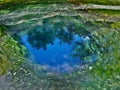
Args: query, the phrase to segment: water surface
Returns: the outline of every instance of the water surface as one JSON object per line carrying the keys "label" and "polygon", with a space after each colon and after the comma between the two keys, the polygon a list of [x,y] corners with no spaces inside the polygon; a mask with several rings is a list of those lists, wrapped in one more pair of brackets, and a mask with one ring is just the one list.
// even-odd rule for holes
{"label": "water surface", "polygon": [[[75,34],[74,29],[73,31],[69,28],[71,27],[65,27],[60,26],[59,28],[53,29],[56,27],[52,25],[48,25],[45,29],[43,24],[43,26],[42,26],[38,26],[31,30],[25,33],[22,30],[23,35],[21,35],[21,41],[23,44],[28,50],[30,54],[29,55],[30,58],[33,62],[34,63],[41,65],[45,69],[48,71],[56,72],[61,73],[66,72],[70,72],[74,71],[76,66],[80,65],[82,61],[80,57],[78,56],[74,56],[74,48],[75,46],[80,44],[84,42],[85,41],[85,37],[78,35],[80,34]],[[90,38],[87,36],[86,38],[89,40]],[[25,29],[24,31],[26,31]]]}

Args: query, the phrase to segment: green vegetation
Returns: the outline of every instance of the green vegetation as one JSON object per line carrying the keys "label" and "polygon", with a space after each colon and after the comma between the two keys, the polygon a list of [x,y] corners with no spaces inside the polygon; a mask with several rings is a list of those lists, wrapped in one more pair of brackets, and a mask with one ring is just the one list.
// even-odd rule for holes
{"label": "green vegetation", "polygon": [[27,0],[25,3],[24,0],[2,0],[0,3],[0,4],[13,3],[22,3],[26,4],[35,3],[63,3],[68,1],[66,0]]}
{"label": "green vegetation", "polygon": [[20,0],[4,0],[0,2],[0,4],[3,6],[7,6],[5,7],[10,6],[14,5],[12,4],[16,5],[20,5],[33,4],[44,4],[57,3],[67,3],[67,0],[26,0],[28,1]]}
{"label": "green vegetation", "polygon": [[118,22],[120,21],[116,22],[112,24],[111,25],[112,28],[120,29],[120,22]]}
{"label": "green vegetation", "polygon": [[18,3],[22,2],[23,4],[23,2],[26,4],[30,3],[28,4],[33,3],[59,3],[72,2],[78,4],[82,3],[83,4],[87,4],[85,3],[90,4],[88,3],[93,4],[99,4],[112,5],[120,5],[120,1],[118,0],[113,0],[115,1],[111,0],[28,0],[25,2],[23,1],[25,0],[2,0],[0,3],[0,4],[11,3]]}
{"label": "green vegetation", "polygon": [[120,73],[120,54],[119,56],[120,48],[120,44],[119,46],[120,38],[120,32],[117,30],[111,29],[107,30],[109,29],[104,29],[104,28],[98,31],[93,32],[94,37],[93,38],[94,41],[93,44],[92,46],[94,47],[93,45],[98,45],[96,46],[98,49],[95,48],[95,50],[99,50],[98,51],[94,53],[98,56],[96,58],[96,62],[93,66],[93,71],[91,71],[95,73],[95,75],[100,76],[102,77],[100,78],[104,78],[108,77],[106,78],[110,77],[113,78],[118,75],[119,77]]}
{"label": "green vegetation", "polygon": [[7,30],[5,26],[1,25],[0,28],[0,75],[5,74],[7,72],[8,72],[13,69],[17,68],[17,66],[25,60],[24,56],[26,51],[24,47],[19,45],[20,44],[16,41],[10,36],[9,35],[7,32]]}
{"label": "green vegetation", "polygon": [[[14,88],[19,88],[29,90],[27,89],[31,90],[35,89],[35,86],[47,90],[53,89],[51,90],[57,90],[55,89],[61,90],[61,88],[64,90],[75,90],[73,89],[80,90],[87,90],[85,89],[92,90],[99,90],[108,89],[116,90],[120,88],[119,86],[120,82],[120,55],[119,57],[120,48],[119,44],[120,40],[120,36],[119,27],[116,28],[115,26],[119,26],[119,22],[118,22],[111,24],[112,28],[108,27],[104,27],[105,22],[94,22],[90,21],[78,23],[75,18],[77,17],[75,17],[69,18],[71,17],[62,18],[63,22],[59,23],[56,23],[50,22],[54,20],[53,19],[43,20],[44,24],[43,27],[47,27],[51,23],[55,24],[54,28],[55,30],[59,30],[57,28],[68,26],[66,27],[72,30],[72,27],[76,27],[75,31],[74,32],[81,34],[85,36],[90,33],[92,35],[90,41],[87,41],[75,47],[77,52],[79,53],[78,56],[82,57],[86,64],[86,66],[83,66],[79,68],[81,69],[71,74],[67,74],[58,76],[54,74],[50,73],[48,73],[40,68],[42,67],[37,65],[36,65],[28,61],[24,62],[25,49],[21,46],[19,46],[19,43],[12,38],[6,31],[7,28],[5,26],[1,26],[0,32],[2,43],[0,43],[1,46],[0,46],[2,50],[0,52],[1,63],[0,64],[1,74],[5,74],[6,72],[11,71],[12,75],[12,83],[14,86]],[[51,30],[47,32],[48,31],[44,31],[40,30],[41,36],[41,37],[45,39],[47,43],[51,42],[51,37],[52,39],[54,35],[53,28],[51,28]],[[34,45],[35,45],[33,41],[37,37],[39,37],[38,33],[34,33],[37,31],[35,30],[31,31],[33,32],[29,32],[29,37],[33,36],[35,38],[29,38],[30,42]],[[66,37],[64,35],[65,31],[61,29],[61,30],[58,35],[58,37],[64,41],[65,41]],[[91,62],[92,58],[91,57],[92,55],[95,56],[95,62]],[[45,46],[44,43],[39,41],[37,41],[38,43],[37,47],[41,47],[39,43],[43,43],[43,46]],[[94,27],[94,31],[92,27],[90,31],[90,29],[89,25]],[[80,28],[83,27],[82,29],[77,29]],[[82,69],[80,68],[85,67]],[[47,36],[45,34],[46,32]],[[82,48],[79,47],[82,46]],[[80,22],[80,17],[79,20]],[[69,26],[68,24],[69,21]],[[100,25],[101,27],[98,26]]]}
{"label": "green vegetation", "polygon": [[97,4],[110,5],[120,5],[120,1],[118,0],[68,0],[76,4]]}
{"label": "green vegetation", "polygon": [[[75,52],[73,56],[82,58],[85,63],[85,65],[81,66],[78,71],[75,72],[71,74],[59,75],[54,75],[43,70],[41,70],[41,66],[33,64],[28,61],[27,62],[25,57],[27,52],[26,51],[25,47],[21,45],[20,44],[17,40],[19,40],[19,37],[15,37],[10,35],[9,32],[19,32],[17,30],[21,27],[23,31],[26,28],[34,29],[31,23],[34,24],[38,23],[38,21],[34,22],[30,21],[29,20],[35,17],[37,18],[37,21],[40,17],[41,19],[40,14],[28,14],[14,18],[14,21],[27,20],[29,21],[18,25],[8,26],[14,28],[14,29],[15,30],[11,31],[4,25],[0,25],[0,75],[3,75],[9,72],[11,72],[12,76],[11,76],[13,81],[11,82],[14,87],[17,88],[23,88],[26,90],[33,90],[38,87],[38,88],[42,88],[45,90],[80,90],[119,90],[120,88],[120,54],[119,56],[120,50],[120,25],[119,18],[120,12],[116,10],[108,10],[92,9],[86,11],[92,12],[92,14],[100,14],[102,19],[104,19],[109,16],[114,16],[118,15],[118,20],[114,20],[114,17],[112,17],[113,22],[97,21],[100,18],[96,16],[96,20],[91,21],[89,21],[90,18],[86,20],[79,16],[75,16],[71,17],[67,16],[54,17],[45,19],[44,18],[42,22],[44,30],[40,30],[38,33],[37,30],[30,31],[28,34],[29,38],[28,40],[31,44],[32,45],[37,48],[42,48],[46,49],[47,44],[52,42],[55,36],[54,33],[57,32],[57,37],[63,41],[64,42],[71,41],[73,37],[74,36],[70,33],[73,32],[79,35],[83,35],[85,37],[89,35],[90,36],[90,40],[85,42],[81,44],[79,43],[78,45],[74,46],[74,52]],[[19,8],[24,10],[22,7],[26,8],[31,10],[35,6],[33,5],[28,6],[25,4],[30,4],[45,3],[53,3],[46,0],[42,1],[38,0],[27,0],[26,2],[22,0],[4,0],[0,2],[1,7],[6,9],[1,9],[0,14],[1,12],[6,13],[8,13]],[[89,3],[98,4],[120,5],[120,1],[118,0],[72,0],[76,3],[89,4]],[[66,32],[60,27],[66,27],[72,32]],[[45,30],[45,28],[48,28],[50,24],[54,25],[49,31]],[[40,41],[35,39],[39,37],[45,40],[45,42]],[[48,15],[51,11],[46,10],[47,6],[44,7]],[[87,16],[90,13],[84,12]],[[11,18],[7,20],[11,23]],[[50,0],[57,3],[56,0]],[[66,3],[66,0],[62,1]],[[94,60],[94,62],[91,61]],[[71,2],[70,0],[68,1]],[[18,27],[16,28],[13,27]],[[82,70],[80,69],[83,68]]]}
{"label": "green vegetation", "polygon": [[[49,27],[50,23],[51,23],[55,26],[48,31],[46,29],[36,30],[32,30],[32,31],[28,33],[29,37],[29,41],[34,47],[39,48],[43,47],[44,49],[46,48],[46,44],[51,43],[53,38],[55,37],[54,33],[57,32],[58,38],[62,39],[61,40],[66,42],[71,40],[71,38],[66,38],[71,34],[68,32],[64,32],[63,28],[62,27],[66,27],[70,29],[69,30],[81,35],[88,36],[86,35],[91,34],[91,38],[90,41],[85,41],[85,42],[80,44],[80,43],[76,46],[75,47],[74,52],[78,54],[75,56],[78,56],[83,59],[85,63],[79,70],[71,74],[67,74],[58,76],[51,73],[48,73],[40,68],[41,67],[31,63],[26,62],[20,65],[21,70],[18,68],[14,71],[16,72],[14,76],[15,80],[17,78],[14,83],[15,87],[18,88],[18,83],[23,86],[29,86],[24,88],[26,89],[35,88],[34,85],[39,85],[37,86],[46,90],[49,89],[57,90],[55,89],[61,90],[62,87],[63,89],[64,90],[75,90],[73,89],[80,90],[87,90],[85,89],[92,90],[101,90],[105,89],[110,90],[108,89],[116,90],[120,88],[119,86],[120,82],[120,55],[119,57],[120,48],[119,44],[120,40],[120,36],[119,27],[114,27],[117,26],[119,26],[119,22],[117,22],[110,25],[116,25],[111,28],[109,24],[110,23],[103,22],[87,21],[83,23],[84,22],[80,18],[76,17],[62,17],[62,21],[58,23],[53,23],[54,20],[50,18],[51,19],[44,19],[43,21],[44,23],[43,27],[45,28]],[[42,42],[36,38],[44,38],[45,42]],[[80,20],[82,21],[78,23],[75,18],[80,21]],[[57,29],[61,27],[60,31]],[[24,83],[20,82],[22,79]],[[85,68],[81,69],[83,66]],[[95,60],[94,62],[91,60]],[[46,85],[47,87],[43,86]],[[75,27],[75,32],[74,30]]]}
{"label": "green vegetation", "polygon": [[106,16],[106,17],[114,15],[120,15],[120,11],[118,10],[111,10],[99,9],[88,9],[88,12],[98,13],[98,14]]}
{"label": "green vegetation", "polygon": [[[92,32],[91,31],[92,37],[90,41],[87,41],[82,44],[82,43],[75,47],[74,52],[76,52],[76,56],[80,56],[88,65],[84,72],[85,72],[85,76],[87,79],[84,83],[83,85],[81,82],[79,82],[82,90],[84,90],[88,88],[92,90],[101,90],[105,89],[110,90],[108,89],[114,90],[118,90],[120,87],[119,88],[120,80],[120,54],[119,56],[120,50],[120,32],[119,33],[120,28],[118,29],[102,28],[101,26],[101,28]],[[79,76],[77,75],[81,75],[81,71],[80,70],[80,74],[75,73],[75,77]],[[82,79],[84,77],[83,75]],[[94,63],[93,61],[94,59]],[[88,77],[90,78],[87,78]],[[82,85],[84,86],[81,86]]]}

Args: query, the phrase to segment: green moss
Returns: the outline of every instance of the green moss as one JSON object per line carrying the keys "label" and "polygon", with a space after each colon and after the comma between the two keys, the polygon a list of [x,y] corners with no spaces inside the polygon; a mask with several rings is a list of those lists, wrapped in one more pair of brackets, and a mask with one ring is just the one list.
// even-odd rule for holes
{"label": "green moss", "polygon": [[120,29],[120,22],[116,22],[112,24],[111,23],[111,27],[116,29]]}
{"label": "green moss", "polygon": [[68,3],[83,4],[97,4],[112,5],[120,5],[120,1],[118,0],[113,0],[115,1],[111,0],[26,0],[28,1],[20,0],[4,0],[0,2],[1,8],[5,8],[10,9],[19,8],[17,7],[21,8],[25,5],[30,4],[28,5],[33,4],[44,4],[59,3]]}
{"label": "green moss", "polygon": [[72,2],[76,4],[97,4],[110,5],[120,5],[120,1],[118,0],[69,0]]}
{"label": "green moss", "polygon": [[6,31],[7,31],[5,26],[2,26],[1,24],[0,29],[0,34],[1,32],[0,37],[0,75],[6,74],[5,73],[9,70],[9,71],[14,69],[18,66],[25,60],[24,55],[27,53],[25,53],[26,51],[24,47],[20,45],[18,45],[20,44],[16,42],[18,41],[16,41],[10,36],[9,35]]}
{"label": "green moss", "polygon": [[90,12],[98,13],[102,15],[120,15],[120,10],[112,10],[100,9],[91,9],[87,10]]}
{"label": "green moss", "polygon": [[[119,62],[120,54],[119,56],[120,45],[119,47],[120,37],[119,39],[120,34],[118,30],[108,29],[110,30],[106,29],[101,29],[101,30],[93,32],[94,38],[94,42],[98,43],[97,44],[97,48],[94,49],[98,50],[100,50],[96,52],[97,56],[96,60],[97,58],[97,60],[95,64],[93,65],[93,69],[92,73],[96,74],[102,78],[112,78],[116,76],[114,75],[119,75],[120,73],[119,68],[120,70],[120,60]],[[95,43],[94,44],[95,46]]]}

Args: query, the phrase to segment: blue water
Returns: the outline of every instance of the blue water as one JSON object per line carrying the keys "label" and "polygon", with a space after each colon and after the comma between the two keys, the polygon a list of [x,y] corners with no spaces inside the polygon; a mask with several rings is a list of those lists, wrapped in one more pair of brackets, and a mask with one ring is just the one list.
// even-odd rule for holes
{"label": "blue water", "polygon": [[45,31],[40,31],[38,28],[33,31],[27,33],[22,36],[22,41],[24,44],[24,45],[28,50],[31,54],[29,55],[32,55],[32,61],[35,63],[40,65],[46,69],[46,70],[51,71],[60,72],[58,73],[65,72],[70,72],[74,71],[74,68],[81,63],[80,57],[75,57],[71,54],[75,53],[73,51],[73,49],[75,45],[77,41],[77,43],[81,43],[83,42],[83,38],[76,34],[73,33],[75,32],[71,32],[68,30],[63,30],[61,34],[58,29],[58,32],[52,32],[51,30]]}

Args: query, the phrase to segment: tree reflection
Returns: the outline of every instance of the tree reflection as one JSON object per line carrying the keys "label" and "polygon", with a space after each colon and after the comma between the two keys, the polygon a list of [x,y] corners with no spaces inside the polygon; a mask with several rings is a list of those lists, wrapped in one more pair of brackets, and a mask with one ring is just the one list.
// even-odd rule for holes
{"label": "tree reflection", "polygon": [[46,49],[47,48],[47,44],[51,43],[52,45],[54,40],[53,32],[44,30],[43,31],[33,30],[29,32],[28,33],[28,42],[33,46],[31,47],[38,48],[36,49],[42,48]]}
{"label": "tree reflection", "polygon": [[57,33],[57,38],[58,38],[61,40],[61,44],[62,42],[65,43],[70,43],[73,39],[73,32],[69,30],[65,27],[61,28],[60,27]]}
{"label": "tree reflection", "polygon": [[61,23],[61,26],[60,24],[58,25],[57,23],[53,26],[48,23],[45,22],[45,19],[43,24],[45,24],[41,26],[36,28],[36,29],[29,31],[27,35],[28,35],[28,38],[27,39],[29,43],[30,43],[32,47],[39,49],[42,48],[47,49],[47,45],[50,44],[54,44],[54,40],[57,38],[60,39],[60,43],[63,43],[61,42],[66,43],[70,43],[73,39],[73,32],[74,31],[70,30],[70,25],[68,30],[68,27],[64,26],[63,27]]}
{"label": "tree reflection", "polygon": [[84,63],[90,62],[88,63],[90,64],[91,63],[92,65],[93,61],[92,59],[96,60],[95,59],[94,55],[95,56],[96,55],[95,52],[96,52],[94,48],[92,46],[92,42],[93,44],[92,39],[90,36],[81,36],[82,41],[80,42],[76,41],[78,42],[75,42],[75,44],[73,48],[73,51],[72,56],[75,57],[79,57],[83,62]]}

